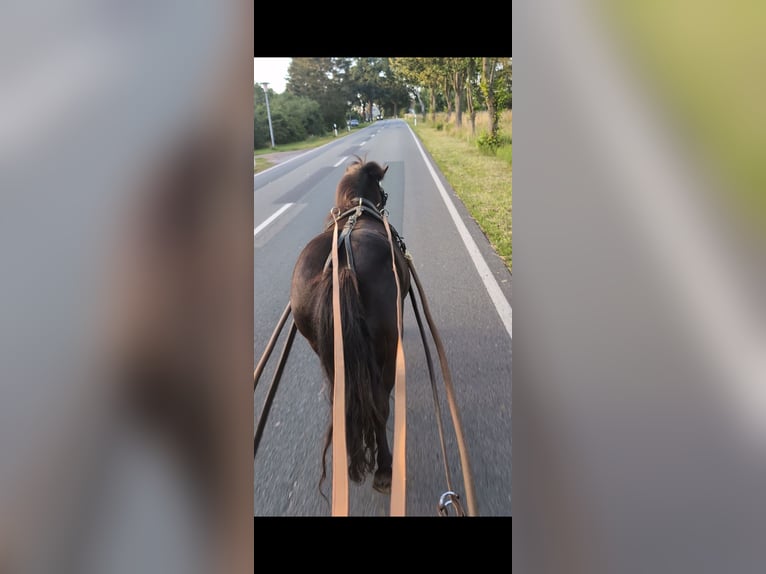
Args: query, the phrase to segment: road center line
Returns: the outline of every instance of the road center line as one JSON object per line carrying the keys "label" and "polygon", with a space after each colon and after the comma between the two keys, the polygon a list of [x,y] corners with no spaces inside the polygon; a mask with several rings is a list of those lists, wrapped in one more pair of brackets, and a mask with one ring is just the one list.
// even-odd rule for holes
{"label": "road center line", "polygon": [[280,208],[267,219],[259,225],[254,229],[254,236],[255,236],[264,229],[270,224],[284,212],[295,203],[287,203]]}
{"label": "road center line", "polygon": [[512,340],[512,309],[471,235],[459,214],[454,204],[438,177],[433,167],[413,130],[408,126],[425,163],[450,214],[485,287],[509,335]]}
{"label": "road center line", "polygon": [[345,156],[337,162],[333,167],[336,168],[340,166],[343,162],[345,162],[348,157],[349,156]]}

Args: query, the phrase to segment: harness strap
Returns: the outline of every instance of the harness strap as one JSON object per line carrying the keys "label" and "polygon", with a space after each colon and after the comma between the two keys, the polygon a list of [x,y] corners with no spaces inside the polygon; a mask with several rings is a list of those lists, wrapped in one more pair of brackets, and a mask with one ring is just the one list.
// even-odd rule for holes
{"label": "harness strap", "polygon": [[[341,219],[346,215],[350,215],[339,236],[333,240],[339,247],[341,244],[344,246],[347,258],[347,267],[354,271],[353,255],[351,250],[350,237],[351,232],[358,218],[363,213],[363,208],[359,206],[355,208],[339,215],[336,221],[329,224],[337,227],[337,220]],[[326,260],[324,267],[324,272],[327,272],[328,268],[332,265],[332,250]]]}
{"label": "harness strap", "polygon": [[347,462],[345,388],[345,369],[341,315],[338,255],[338,232],[337,217],[335,222],[331,255],[332,259],[332,291],[334,334],[334,377],[333,400],[333,414],[332,419],[333,425],[332,482],[332,516],[348,516],[348,475]]}
{"label": "harness strap", "polygon": [[347,261],[347,266],[351,271],[355,271],[354,260],[350,242],[351,238],[351,231],[353,227],[353,223],[345,229],[344,228],[343,235],[343,239],[344,245]]}
{"label": "harness strap", "polygon": [[285,343],[276,368],[273,378],[262,407],[254,437],[254,460],[257,455],[258,450],[265,426],[274,398],[280,380],[297,331],[297,327],[294,320],[292,320]]}
{"label": "harness strap", "polygon": [[267,361],[271,354],[281,331],[291,312],[291,304],[288,302],[268,343],[263,355],[254,372],[254,392],[257,387],[259,380]]}
{"label": "harness strap", "polygon": [[[381,222],[383,222],[383,217],[379,209],[370,201],[365,198],[358,198],[359,203],[353,207],[341,213],[336,218],[340,220],[356,212],[359,216],[363,212],[368,213]],[[328,231],[334,224],[334,222],[329,222],[326,227]]]}
{"label": "harness strap", "polygon": [[402,341],[402,304],[401,291],[391,230],[387,217],[384,213],[383,222],[387,233],[391,251],[392,265],[396,286],[397,298],[396,303],[398,340],[397,344],[394,395],[394,435],[390,516],[406,516],[406,395],[405,358]]}
{"label": "harness strap", "polygon": [[448,461],[443,421],[436,382],[432,358],[425,330],[418,307],[413,286],[411,285],[409,290],[410,300],[423,344],[435,408],[436,417],[440,443],[448,492],[454,492]]}
{"label": "harness strap", "polygon": [[[349,217],[340,234],[336,241],[339,245],[343,245],[345,249],[347,258],[347,264],[350,269],[354,270],[353,256],[350,243],[350,234],[353,229],[356,222],[363,214],[367,214],[385,225],[384,221],[384,217],[378,208],[370,201],[365,198],[358,198],[359,204],[339,214],[335,220],[328,223],[326,230],[330,230],[333,226],[337,225],[337,221]],[[396,229],[390,226],[389,243],[392,236],[402,253],[406,253],[406,245]],[[324,271],[326,272],[332,264],[332,253],[329,253],[325,262]]]}
{"label": "harness strap", "polygon": [[444,347],[435,325],[420,281],[411,258],[407,258],[408,264],[411,275],[416,285],[421,301],[426,320],[431,331],[440,361],[443,379],[445,385],[448,404],[452,417],[463,474],[463,478],[465,486],[469,516],[478,516],[478,508],[476,503],[473,479],[462,425],[455,397],[455,393]]}
{"label": "harness strap", "polygon": [[[451,507],[456,516],[465,516],[459,496],[453,488],[447,453],[444,428],[431,355],[424,327],[416,301],[415,292],[411,284],[409,292],[410,299],[423,344],[433,396],[445,474],[447,490],[440,498],[438,506],[438,511],[441,516],[449,516],[449,511]],[[410,253],[406,254],[408,265],[412,265]]]}

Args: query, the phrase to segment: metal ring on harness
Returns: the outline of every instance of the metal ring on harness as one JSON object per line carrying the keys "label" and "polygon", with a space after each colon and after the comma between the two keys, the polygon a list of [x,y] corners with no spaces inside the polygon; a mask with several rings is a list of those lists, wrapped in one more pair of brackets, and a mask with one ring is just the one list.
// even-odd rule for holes
{"label": "metal ring on harness", "polygon": [[459,495],[452,491],[446,491],[440,498],[438,509],[440,516],[449,516],[448,506],[453,506],[455,511],[455,516],[465,516],[465,513],[459,501]]}

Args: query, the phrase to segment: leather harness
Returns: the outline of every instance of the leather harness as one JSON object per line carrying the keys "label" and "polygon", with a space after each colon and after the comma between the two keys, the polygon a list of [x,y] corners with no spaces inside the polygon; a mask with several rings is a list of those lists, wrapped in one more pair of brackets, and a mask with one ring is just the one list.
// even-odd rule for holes
{"label": "leather harness", "polygon": [[[350,241],[351,232],[359,218],[365,213],[380,222],[385,226],[387,218],[385,209],[381,209],[366,198],[359,197],[357,205],[335,216],[332,211],[334,221],[327,223],[326,230],[329,230],[335,226],[337,221],[348,218],[343,228],[336,239],[339,249],[342,245],[345,250],[347,267],[353,271],[355,271],[354,261]],[[391,231],[392,238],[396,243],[402,254],[406,255],[407,251],[406,246],[402,238],[396,230],[389,224]],[[332,251],[327,258],[324,267],[324,271],[327,272],[332,263]],[[385,199],[382,203],[385,205]]]}
{"label": "leather harness", "polygon": [[[336,206],[331,211],[333,221],[328,224],[328,229],[333,226],[333,239],[331,251],[324,268],[332,267],[333,281],[332,293],[334,330],[333,442],[333,483],[332,516],[348,516],[348,478],[346,466],[347,455],[345,429],[345,372],[339,286],[339,246],[344,245],[348,267],[354,272],[353,258],[350,241],[350,235],[359,217],[365,212],[384,224],[391,250],[392,264],[397,293],[397,343],[394,394],[394,436],[390,512],[390,516],[404,516],[406,511],[406,411],[405,358],[402,341],[402,305],[401,288],[394,250],[394,241],[406,258],[407,252],[401,236],[391,227],[385,210],[380,211],[371,201],[360,197],[356,206],[342,213]],[[338,221],[348,216],[342,232],[338,234]],[[382,199],[381,204],[385,206],[386,196],[381,186]]]}
{"label": "leather harness", "polygon": [[[426,320],[430,329],[438,354],[459,451],[468,506],[467,516],[478,516],[478,510],[475,498],[473,479],[450,372],[443,344],[433,321],[428,304],[410,254],[402,238],[389,223],[385,206],[387,195],[380,186],[382,200],[379,207],[364,198],[358,198],[358,204],[342,213],[337,206],[330,211],[334,221],[328,222],[327,229],[333,228],[332,248],[324,267],[325,272],[331,267],[333,276],[334,364],[335,377],[333,393],[333,483],[332,516],[348,516],[348,482],[345,422],[345,366],[344,362],[338,274],[339,268],[339,247],[344,246],[347,266],[353,271],[354,263],[349,236],[360,216],[366,214],[381,222],[385,227],[391,251],[393,272],[397,289],[397,317],[398,337],[394,394],[394,434],[390,516],[404,516],[406,504],[405,484],[406,454],[405,446],[406,418],[405,362],[402,341],[402,305],[401,290],[394,249],[394,242],[404,256],[419,294]],[[423,343],[436,408],[437,422],[448,490],[441,496],[438,506],[439,515],[450,516],[450,509],[457,517],[466,515],[458,495],[453,488],[448,463],[441,413],[438,399],[433,366],[422,321],[415,300],[415,292],[411,284],[409,294]],[[290,329],[260,416],[254,439],[254,459],[258,449],[272,401],[296,332],[295,322],[291,321]],[[279,335],[291,312],[289,301],[254,372],[254,391]],[[348,217],[342,231],[338,232],[338,221]]]}

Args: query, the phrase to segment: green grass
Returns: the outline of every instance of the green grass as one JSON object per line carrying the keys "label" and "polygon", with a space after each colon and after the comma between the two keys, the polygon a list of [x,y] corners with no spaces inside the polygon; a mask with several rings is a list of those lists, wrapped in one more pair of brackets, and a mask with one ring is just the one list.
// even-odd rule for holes
{"label": "green grass", "polygon": [[512,144],[509,144],[498,149],[497,153],[497,157],[502,159],[512,166]]}
{"label": "green grass", "polygon": [[495,250],[511,271],[512,263],[512,143],[501,147],[497,156],[482,154],[474,143],[456,134],[454,129],[440,130],[420,121],[417,126],[412,127],[470,213],[484,233]]}
{"label": "green grass", "polygon": [[274,163],[262,157],[254,156],[254,173],[258,173],[265,170],[274,165]]}

